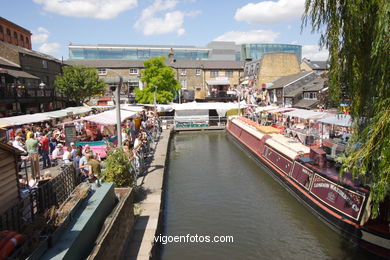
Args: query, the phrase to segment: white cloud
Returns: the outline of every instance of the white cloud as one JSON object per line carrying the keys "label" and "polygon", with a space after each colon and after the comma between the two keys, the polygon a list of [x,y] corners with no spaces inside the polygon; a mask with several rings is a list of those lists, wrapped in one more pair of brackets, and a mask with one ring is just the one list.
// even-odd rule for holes
{"label": "white cloud", "polygon": [[78,17],[86,17],[100,19],[109,19],[114,18],[120,13],[129,9],[131,9],[137,6],[137,0],[34,0],[34,2],[43,6],[44,11],[50,12],[58,14],[65,16]]}
{"label": "white cloud", "polygon": [[[155,0],[151,5],[145,8],[142,12],[141,16],[134,25],[134,28],[138,30],[143,32],[144,35],[154,35],[170,33],[175,32],[179,37],[185,33],[184,24],[184,20],[185,16],[190,16],[192,17],[197,15],[201,12],[197,11],[191,11],[187,13],[180,11],[172,11],[176,6],[178,2],[175,0]],[[157,13],[167,11],[172,10],[171,12],[166,12],[163,16],[157,17]]]}
{"label": "white cloud", "polygon": [[41,52],[47,54],[53,55],[58,54],[60,46],[60,44],[58,43],[52,42],[54,43],[44,43],[37,49]]}
{"label": "white cloud", "polygon": [[237,43],[235,44],[254,43],[273,43],[279,35],[279,33],[268,30],[252,30],[250,31],[243,32],[237,31],[230,31],[223,34],[214,39],[214,41],[233,41]]}
{"label": "white cloud", "polygon": [[305,0],[280,0],[276,2],[272,1],[266,1],[255,3],[250,3],[236,10],[234,18],[238,21],[244,21],[250,24],[261,25],[265,25],[274,24],[282,22],[294,20],[301,17],[304,11],[304,6]]}
{"label": "white cloud", "polygon": [[32,36],[32,43],[40,45],[37,49],[39,49],[37,50],[46,54],[54,55],[58,53],[60,46],[60,44],[55,42],[48,42],[50,33],[47,29],[42,27],[38,27],[37,30],[34,30]]}
{"label": "white cloud", "polygon": [[328,50],[324,49],[320,50],[320,47],[317,45],[303,45],[302,48],[302,58],[307,58],[311,60],[322,61],[328,60],[329,54]]}
{"label": "white cloud", "polygon": [[33,30],[32,39],[32,43],[36,44],[40,44],[45,43],[48,39],[49,35],[49,31],[46,29],[42,27],[39,27],[35,33]]}

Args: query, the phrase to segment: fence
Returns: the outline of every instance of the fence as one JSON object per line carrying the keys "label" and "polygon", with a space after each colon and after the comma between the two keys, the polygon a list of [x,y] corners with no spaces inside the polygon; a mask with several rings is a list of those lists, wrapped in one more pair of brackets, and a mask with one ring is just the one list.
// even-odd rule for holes
{"label": "fence", "polygon": [[225,126],[227,122],[227,117],[210,116],[206,119],[202,120],[191,119],[187,119],[182,121],[177,120],[172,116],[161,116],[160,119],[162,123],[163,126],[166,125],[166,127],[174,126],[177,128],[199,127],[218,126]]}
{"label": "fence", "polygon": [[37,188],[22,191],[21,199],[17,204],[0,215],[0,230],[13,230],[22,233],[28,225],[32,223],[37,216],[42,215],[47,210],[53,206],[57,206],[64,202],[69,195],[80,182],[80,178],[76,174],[76,172],[73,166],[64,166],[61,173],[52,179],[40,182]]}

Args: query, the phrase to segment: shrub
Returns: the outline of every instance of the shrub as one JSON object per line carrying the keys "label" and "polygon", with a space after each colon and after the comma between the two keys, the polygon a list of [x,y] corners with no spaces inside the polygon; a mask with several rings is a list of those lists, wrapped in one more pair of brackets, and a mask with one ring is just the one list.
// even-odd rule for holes
{"label": "shrub", "polygon": [[131,163],[128,158],[126,154],[122,148],[116,148],[109,152],[108,156],[105,161],[105,169],[104,173],[105,181],[110,182],[114,182],[117,187],[132,187],[134,184],[134,178],[131,172]]}

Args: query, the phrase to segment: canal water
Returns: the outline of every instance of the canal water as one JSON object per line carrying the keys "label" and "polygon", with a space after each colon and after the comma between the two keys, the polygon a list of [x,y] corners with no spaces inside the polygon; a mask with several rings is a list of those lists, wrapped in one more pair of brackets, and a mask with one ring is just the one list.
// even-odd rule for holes
{"label": "canal water", "polygon": [[172,137],[166,184],[163,235],[177,236],[185,236],[190,235],[193,242],[196,236],[233,236],[233,243],[208,243],[184,242],[184,237],[181,243],[168,243],[161,247],[161,258],[169,260],[182,259],[373,259],[373,255],[361,249],[352,246],[313,215],[281,186],[273,179],[251,158],[238,147],[236,143],[223,132],[208,133],[177,134]]}

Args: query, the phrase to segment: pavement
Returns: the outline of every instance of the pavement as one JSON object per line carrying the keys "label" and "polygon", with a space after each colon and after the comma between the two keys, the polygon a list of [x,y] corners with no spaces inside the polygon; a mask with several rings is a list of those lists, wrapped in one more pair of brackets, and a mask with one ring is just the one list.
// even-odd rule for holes
{"label": "pavement", "polygon": [[140,188],[139,196],[142,196],[138,205],[139,205],[141,212],[137,218],[134,226],[132,235],[129,241],[129,245],[124,253],[124,259],[136,260],[143,260],[150,259],[154,243],[154,237],[158,229],[158,224],[161,211],[163,198],[162,197],[164,172],[169,143],[169,139],[171,132],[170,130],[164,130],[161,135],[159,141],[156,146],[153,159],[144,177],[138,179],[138,184]]}

